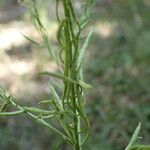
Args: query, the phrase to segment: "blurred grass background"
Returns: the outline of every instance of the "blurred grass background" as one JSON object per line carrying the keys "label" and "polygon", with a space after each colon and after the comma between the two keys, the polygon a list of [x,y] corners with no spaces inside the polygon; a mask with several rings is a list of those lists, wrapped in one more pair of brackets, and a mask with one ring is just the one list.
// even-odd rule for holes
{"label": "blurred grass background", "polygon": [[[84,146],[84,149],[91,150],[121,150],[126,146],[138,122],[142,122],[142,128],[140,136],[144,137],[137,142],[146,144],[150,143],[150,55],[150,0],[97,0],[93,10],[92,20],[89,26],[94,24],[95,32],[91,41],[86,55],[85,70],[85,78],[94,88],[86,92],[87,98],[86,110],[91,123],[91,134],[87,142]],[[39,100],[51,97],[47,88],[47,78],[39,78],[36,74],[43,70],[57,71],[57,66],[51,60],[46,49],[34,46],[23,38],[23,34],[33,38],[40,43],[41,39],[34,29],[29,20],[29,16],[27,10],[22,6],[18,5],[17,0],[0,0],[0,83],[4,85],[9,92],[19,99],[19,103],[23,103],[27,105],[35,105]],[[54,144],[57,144],[60,139],[54,133],[44,129],[34,121],[24,116],[12,118],[0,118],[0,150],[51,150]],[[44,3],[39,0],[39,9],[41,17],[49,31],[50,38],[55,48],[57,48],[57,44],[55,35],[57,28],[53,12],[54,10],[53,2],[44,0]],[[75,1],[75,5],[76,9],[80,10],[80,1]],[[66,145],[62,143],[62,149],[67,149]]]}

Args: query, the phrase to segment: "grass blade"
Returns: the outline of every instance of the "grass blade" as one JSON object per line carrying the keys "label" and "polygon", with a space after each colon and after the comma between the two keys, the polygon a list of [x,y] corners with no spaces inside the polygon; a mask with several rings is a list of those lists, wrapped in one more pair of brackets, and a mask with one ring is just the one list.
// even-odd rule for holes
{"label": "grass blade", "polygon": [[133,145],[137,139],[141,128],[141,123],[139,123],[133,135],[132,136],[132,137],[128,145],[125,150],[130,150],[130,149]]}

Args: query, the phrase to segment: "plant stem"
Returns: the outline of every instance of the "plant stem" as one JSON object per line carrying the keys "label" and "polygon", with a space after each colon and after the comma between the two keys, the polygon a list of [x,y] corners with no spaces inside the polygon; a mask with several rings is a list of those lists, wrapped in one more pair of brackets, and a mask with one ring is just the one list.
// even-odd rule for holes
{"label": "plant stem", "polygon": [[[73,23],[76,22],[77,22],[74,15],[74,11],[72,7],[72,3],[71,0],[63,0],[62,3],[63,1],[64,15],[65,13],[66,22],[64,27],[65,43],[65,51],[64,70],[64,76],[66,76],[76,81],[78,80],[78,76],[79,76],[77,71],[76,64],[77,59],[76,59],[78,56],[78,37],[79,39],[78,35],[75,40],[75,33],[73,27]],[[69,88],[69,94],[72,100],[72,108],[71,108],[74,114],[75,114],[73,118],[74,134],[75,139],[74,144],[74,149],[77,150],[81,150],[81,138],[79,133],[81,129],[80,128],[80,119],[78,118],[79,116],[77,108],[79,98],[77,93],[79,86],[73,83],[63,82],[67,85],[65,87]],[[66,88],[64,88],[64,93],[66,90]],[[69,97],[68,95],[67,100]]]}
{"label": "plant stem", "polygon": [[[74,128],[76,142],[75,145],[75,150],[81,150],[80,142],[79,138],[79,134],[78,134],[80,130],[80,126],[77,125],[79,125],[79,121],[77,116],[74,116],[74,126],[75,130]],[[76,105],[76,101],[74,89],[74,87],[72,84],[72,89],[73,101],[74,113],[77,114]]]}

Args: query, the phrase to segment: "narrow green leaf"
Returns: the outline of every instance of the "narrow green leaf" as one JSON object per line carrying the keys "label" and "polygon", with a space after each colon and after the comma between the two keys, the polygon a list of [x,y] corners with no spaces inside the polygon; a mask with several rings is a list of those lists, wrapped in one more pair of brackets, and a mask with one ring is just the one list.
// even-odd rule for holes
{"label": "narrow green leaf", "polygon": [[50,111],[41,109],[34,107],[24,107],[22,108],[26,111],[37,113],[46,114],[50,115],[51,113],[52,115],[56,113],[56,111]]}
{"label": "narrow green leaf", "polygon": [[85,17],[80,23],[82,31],[84,29],[85,27],[91,20],[89,17]]}
{"label": "narrow green leaf", "polygon": [[89,84],[88,84],[83,81],[79,81],[79,84],[84,88],[94,88]]}
{"label": "narrow green leaf", "polygon": [[53,118],[55,116],[53,115],[45,115],[41,117],[43,118],[41,119],[46,119]]}
{"label": "narrow green leaf", "polygon": [[14,116],[19,115],[25,112],[24,110],[18,110],[20,111],[8,112],[4,112],[0,113],[0,116]]}
{"label": "narrow green leaf", "polygon": [[38,43],[31,38],[23,34],[24,38],[33,44],[37,46],[40,46],[39,43]]}
{"label": "narrow green leaf", "polygon": [[141,123],[139,123],[133,135],[132,136],[130,141],[128,145],[125,150],[130,150],[130,149],[133,145],[137,139],[141,128]]}
{"label": "narrow green leaf", "polygon": [[52,103],[52,100],[43,100],[38,103],[40,104],[45,104]]}
{"label": "narrow green leaf", "polygon": [[50,89],[53,96],[53,100],[54,100],[58,108],[62,111],[63,109],[62,102],[59,96],[51,84],[49,84]]}
{"label": "narrow green leaf", "polygon": [[28,115],[35,119],[40,123],[44,125],[46,127],[47,127],[52,130],[55,131],[55,132],[63,137],[63,139],[65,139],[70,142],[71,142],[69,138],[67,136],[57,129],[50,124],[45,121],[37,116],[36,116],[29,112],[27,112]]}
{"label": "narrow green leaf", "polygon": [[81,49],[78,60],[78,68],[80,68],[80,67],[83,62],[83,60],[85,56],[85,52],[88,46],[90,40],[94,31],[94,29],[92,29],[88,35],[84,43],[82,48]]}
{"label": "narrow green leaf", "polygon": [[65,81],[67,81],[71,83],[78,84],[78,82],[74,80],[64,76],[63,75],[51,72],[42,72],[38,74],[41,75],[48,75],[56,78],[61,79]]}
{"label": "narrow green leaf", "polygon": [[81,87],[86,88],[92,88],[92,86],[88,84],[83,81],[76,81],[67,77],[63,76],[63,75],[51,72],[42,72],[38,74],[41,75],[48,75],[56,78],[61,79],[64,81],[67,81],[74,84],[79,84]]}

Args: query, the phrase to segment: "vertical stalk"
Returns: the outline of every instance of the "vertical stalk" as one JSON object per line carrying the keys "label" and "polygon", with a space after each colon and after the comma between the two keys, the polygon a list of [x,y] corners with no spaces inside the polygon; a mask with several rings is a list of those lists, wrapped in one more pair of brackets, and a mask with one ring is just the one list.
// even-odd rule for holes
{"label": "vertical stalk", "polygon": [[[65,69],[64,75],[72,79],[77,80],[78,78],[77,69],[75,63],[76,65],[76,59],[78,52],[78,39],[75,40],[75,35],[73,27],[73,21],[75,21],[71,18],[74,14],[71,2],[70,0],[62,0],[63,4],[64,12],[66,20],[65,27],[64,25],[65,43],[65,52],[64,71]],[[75,114],[73,118],[74,136],[74,149],[77,150],[81,150],[81,138],[79,137],[80,127],[80,120],[78,116],[79,115],[77,109],[77,100],[79,100],[76,93],[76,85],[73,83],[65,83],[70,86],[67,88],[70,88],[69,94],[72,102],[72,108],[71,108],[74,114]],[[67,98],[69,98],[68,96]],[[73,41],[74,40],[74,43]]]}
{"label": "vertical stalk", "polygon": [[75,150],[81,150],[81,147],[79,138],[79,134],[78,134],[80,130],[80,126],[77,125],[79,125],[79,121],[77,115],[76,105],[76,101],[74,89],[74,85],[72,85],[72,90],[73,102],[74,114],[75,112],[76,116],[74,116],[74,129],[76,142],[75,145]]}

